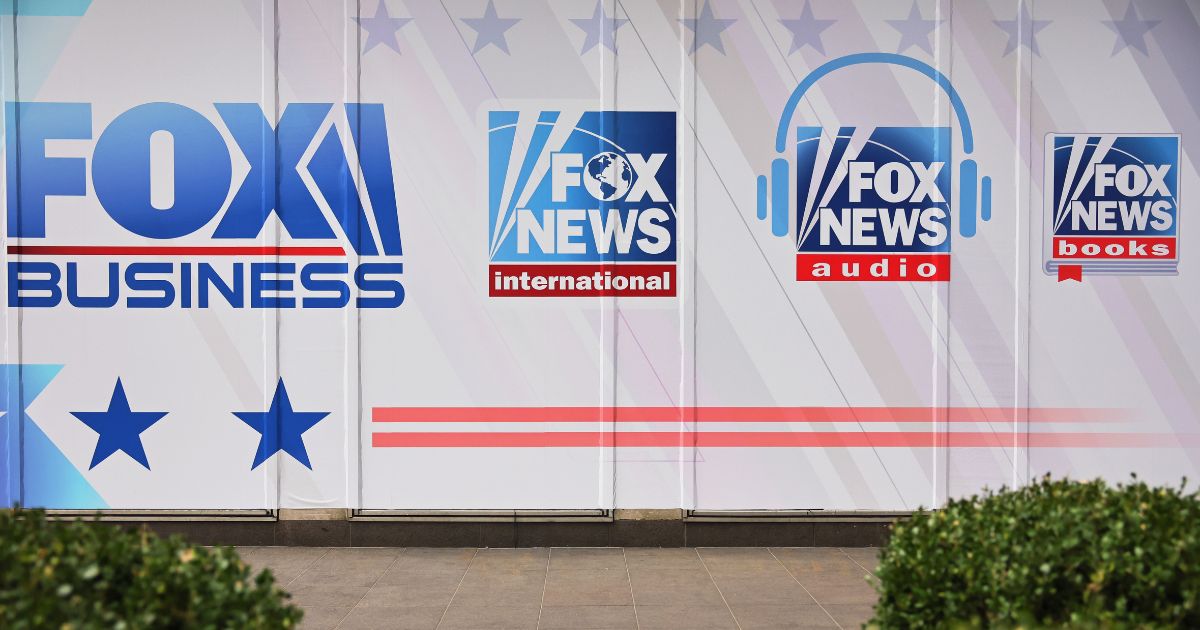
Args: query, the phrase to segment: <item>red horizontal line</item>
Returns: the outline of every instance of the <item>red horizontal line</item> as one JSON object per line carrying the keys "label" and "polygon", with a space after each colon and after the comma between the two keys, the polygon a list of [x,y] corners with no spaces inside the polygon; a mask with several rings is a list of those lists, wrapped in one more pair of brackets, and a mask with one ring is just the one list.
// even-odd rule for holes
{"label": "red horizontal line", "polygon": [[7,253],[16,255],[81,256],[168,256],[173,255],[194,256],[345,256],[345,250],[341,247],[279,246],[62,246],[40,245],[10,245]]}
{"label": "red horizontal line", "polygon": [[1040,433],[1009,435],[979,432],[965,433],[921,432],[571,432],[377,432],[372,434],[372,446],[405,448],[424,447],[768,447],[904,447],[913,448],[936,447],[1091,447],[1156,448],[1178,446],[1194,446],[1200,443],[1196,435],[1103,433]]}
{"label": "red horizontal line", "polygon": [[874,422],[1073,422],[1116,421],[1122,419],[1124,411],[1116,409],[1051,408],[1018,409],[1006,408],[953,407],[949,408],[924,407],[376,407],[371,411],[374,422],[597,422]]}

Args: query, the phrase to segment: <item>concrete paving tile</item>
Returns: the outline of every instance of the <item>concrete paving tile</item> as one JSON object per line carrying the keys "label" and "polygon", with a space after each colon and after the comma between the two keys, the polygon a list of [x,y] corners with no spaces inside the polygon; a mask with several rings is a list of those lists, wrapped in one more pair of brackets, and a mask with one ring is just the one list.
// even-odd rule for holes
{"label": "concrete paving tile", "polygon": [[379,629],[402,630],[435,630],[445,611],[445,606],[394,608],[365,607],[360,606],[350,611],[338,626],[338,630],[372,630]]}
{"label": "concrete paving tile", "polygon": [[842,573],[866,573],[862,568],[838,549],[832,548],[773,548],[772,552],[784,566],[796,573],[835,575]]}
{"label": "concrete paving tile", "polygon": [[711,578],[703,571],[660,571],[635,572],[631,577],[634,601],[639,605],[674,605],[678,606],[689,605],[723,605],[723,600]]}
{"label": "concrete paving tile", "polygon": [[355,606],[369,590],[367,586],[346,585],[335,583],[315,584],[291,587],[287,589],[292,596],[292,603],[304,607],[343,607],[350,608]]}
{"label": "concrete paving tile", "polygon": [[880,550],[877,548],[843,548],[842,551],[866,570],[874,573],[879,563],[879,556]]}
{"label": "concrete paving tile", "polygon": [[474,606],[499,605],[524,606],[530,605],[535,606],[540,604],[545,587],[546,577],[544,573],[488,574],[476,573],[472,571],[465,576],[454,597],[453,605]]}
{"label": "concrete paving tile", "polygon": [[465,574],[465,567],[461,568],[454,572],[446,571],[421,572],[413,570],[397,570],[393,567],[380,576],[375,583],[376,586],[396,586],[411,585],[426,588],[448,588],[452,591],[462,580]]}
{"label": "concrete paving tile", "polygon": [[639,603],[636,609],[638,627],[642,629],[662,629],[699,630],[737,628],[736,623],[727,606],[691,606],[670,605],[666,606],[652,605],[643,606]]}
{"label": "concrete paving tile", "polygon": [[688,548],[625,548],[625,555],[630,572],[642,570],[702,570],[703,564],[694,549]]}
{"label": "concrete paving tile", "polygon": [[393,548],[346,547],[332,547],[318,560],[318,565],[326,564],[331,565],[363,567],[390,566],[402,553],[407,553],[407,549]]}
{"label": "concrete paving tile", "polygon": [[259,546],[235,546],[234,549],[243,560],[247,559],[263,547]]}
{"label": "concrete paving tile", "polygon": [[549,548],[523,548],[521,549],[480,549],[471,563],[471,572],[543,571],[547,568],[550,552]]}
{"label": "concrete paving tile", "polygon": [[451,573],[461,573],[465,571],[478,551],[473,548],[411,548],[404,551],[391,566],[388,572]]}
{"label": "concrete paving tile", "polygon": [[832,584],[826,583],[815,582],[811,583],[805,583],[805,587],[816,601],[822,605],[831,605],[849,604],[873,606],[878,598],[877,592],[869,585],[864,582],[859,584],[851,583]]}
{"label": "concrete paving tile", "polygon": [[760,568],[721,566],[709,569],[708,573],[716,580],[727,579],[748,579],[752,578],[769,579],[784,581],[793,581],[792,574],[783,566],[777,563],[773,566],[767,566]]}
{"label": "concrete paving tile", "polygon": [[730,606],[737,604],[810,605],[815,604],[813,597],[799,584],[786,575],[781,578],[773,577],[745,577],[731,578],[714,576],[717,588]]}
{"label": "concrete paving tile", "polygon": [[420,607],[439,606],[444,607],[449,604],[458,584],[412,582],[403,584],[377,584],[368,590],[358,605],[360,607]]}
{"label": "concrete paving tile", "polygon": [[730,602],[733,614],[742,629],[789,628],[833,628],[839,626],[821,607],[815,604],[766,605],[760,604],[740,605]]}
{"label": "concrete paving tile", "polygon": [[462,606],[455,603],[448,608],[438,628],[451,630],[458,629],[537,629],[540,610],[538,606],[507,606],[499,605],[477,606]]}
{"label": "concrete paving tile", "polygon": [[317,547],[283,547],[272,546],[253,548],[252,559],[257,562],[314,562],[328,552],[329,548]]}
{"label": "concrete paving tile", "polygon": [[298,589],[329,584],[358,587],[365,589],[375,584],[383,570],[376,572],[359,571],[350,568],[315,569],[311,568],[301,573],[286,585],[288,589]]}
{"label": "concrete paving tile", "polygon": [[327,630],[335,628],[345,617],[351,611],[351,607],[329,607],[315,606],[313,607],[302,607],[304,615],[298,627],[302,630]]}
{"label": "concrete paving tile", "polygon": [[617,571],[626,572],[625,556],[620,548],[553,548],[550,553],[550,571]]}
{"label": "concrete paving tile", "polygon": [[621,605],[633,605],[631,592],[630,583],[625,572],[605,571],[578,571],[556,572],[552,571],[546,581],[543,602],[544,606]]}
{"label": "concrete paving tile", "polygon": [[313,563],[290,583],[292,587],[316,584],[337,584],[369,587],[377,581],[399,556],[402,550],[396,549],[353,548],[330,548],[328,552]]}
{"label": "concrete paving tile", "polygon": [[873,605],[849,604],[829,604],[823,606],[834,618],[839,624],[845,628],[859,628],[873,617]]}
{"label": "concrete paving tile", "polygon": [[696,550],[710,572],[714,575],[727,573],[732,574],[750,574],[766,572],[786,572],[773,555],[765,548],[702,548]]}
{"label": "concrete paving tile", "polygon": [[462,576],[462,589],[468,589],[483,585],[496,584],[533,586],[542,587],[547,578],[547,573],[543,571],[521,571],[488,573],[475,571],[473,568]]}
{"label": "concrete paving tile", "polygon": [[537,628],[539,621],[547,629],[568,628],[785,628],[858,627],[872,616],[877,594],[868,580],[878,563],[878,549],[782,548],[621,549],[616,548],[460,549],[416,549],[240,547],[237,552],[254,569],[269,568],[307,614],[303,628],[438,628],[504,628]]}
{"label": "concrete paving tile", "polygon": [[275,577],[276,583],[282,586],[286,586],[307,569],[329,550],[322,548],[305,547],[301,548],[285,547],[258,547],[249,556],[243,558],[256,572],[268,568]]}
{"label": "concrete paving tile", "polygon": [[638,628],[633,606],[547,606],[542,609],[539,628],[547,630],[572,629],[585,629],[592,630],[599,629],[622,630]]}

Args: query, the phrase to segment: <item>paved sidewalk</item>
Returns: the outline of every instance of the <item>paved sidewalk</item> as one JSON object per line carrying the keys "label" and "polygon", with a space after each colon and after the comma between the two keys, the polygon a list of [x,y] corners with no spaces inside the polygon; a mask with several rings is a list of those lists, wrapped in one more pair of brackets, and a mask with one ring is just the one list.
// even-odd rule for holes
{"label": "paved sidewalk", "polygon": [[305,610],[304,628],[689,628],[857,628],[870,617],[876,594],[865,579],[876,566],[876,550],[824,548],[746,548],[658,549],[634,548],[437,549],[243,547],[239,552],[254,568],[271,568],[282,585]]}

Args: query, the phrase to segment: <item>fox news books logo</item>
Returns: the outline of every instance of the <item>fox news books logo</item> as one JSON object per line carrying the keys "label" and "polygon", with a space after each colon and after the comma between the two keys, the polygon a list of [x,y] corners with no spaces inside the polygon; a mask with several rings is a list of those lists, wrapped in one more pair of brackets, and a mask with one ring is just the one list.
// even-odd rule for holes
{"label": "fox news books logo", "polygon": [[797,280],[893,280],[948,281],[950,269],[950,129],[943,127],[878,127],[871,130],[843,126],[835,137],[828,138],[820,127],[797,128],[797,201],[797,271]]}
{"label": "fox news books logo", "polygon": [[553,110],[530,115],[514,111],[496,111],[489,114],[489,295],[493,297],[563,297],[610,295],[633,296],[674,296],[676,292],[676,141],[674,112],[587,111],[575,119]]}
{"label": "fox news books logo", "polygon": [[1084,274],[1177,274],[1179,261],[1179,181],[1180,135],[1080,134],[1050,134],[1047,138],[1045,220],[1047,233],[1046,272],[1079,278]]}
{"label": "fox news books logo", "polygon": [[[91,145],[90,155],[47,156],[47,140],[93,140],[93,120],[91,103],[6,103],[7,251],[17,257],[7,263],[7,300],[11,307],[148,308],[343,308],[395,308],[404,301],[402,250],[389,146],[382,104],[299,103],[287,105],[274,124],[255,103],[215,103],[211,118],[183,105],[159,102],[136,106],[110,120]],[[49,198],[88,196],[89,190],[112,228],[74,229],[76,241],[64,236],[75,219],[47,212]],[[259,239],[273,216],[287,236],[279,246],[263,246]],[[346,139],[338,131],[339,125],[354,131]],[[218,119],[232,139],[231,145],[218,128]],[[235,175],[232,156],[242,165]],[[362,174],[361,193],[354,173]]]}

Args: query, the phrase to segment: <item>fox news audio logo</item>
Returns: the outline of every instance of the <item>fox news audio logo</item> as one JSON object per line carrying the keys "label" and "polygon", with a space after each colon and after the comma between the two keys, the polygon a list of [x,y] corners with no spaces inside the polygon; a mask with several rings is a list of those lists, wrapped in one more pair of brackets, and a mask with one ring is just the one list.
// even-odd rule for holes
{"label": "fox news audio logo", "polygon": [[496,111],[489,114],[489,295],[495,297],[563,297],[610,295],[633,296],[674,296],[676,292],[676,207],[675,112],[636,112],[592,111],[573,118],[553,110],[530,115],[514,111]]}
{"label": "fox news audio logo", "polygon": [[[274,124],[255,103],[216,103],[209,117],[184,105],[161,102],[139,105],[115,117],[94,137],[91,103],[6,103],[7,252],[15,257],[7,263],[8,304],[15,307],[146,308],[343,308],[395,308],[404,301],[402,251],[389,145],[381,104],[295,103],[286,106]],[[62,202],[63,197],[93,197],[101,220]],[[78,144],[62,145],[50,157],[47,141],[90,141],[90,157]],[[278,225],[281,243],[267,246],[262,238]],[[352,131],[345,139],[338,126]]]}
{"label": "fox news audio logo", "polygon": [[798,213],[797,240],[797,280],[909,280],[940,281],[949,279],[950,229],[950,128],[880,127],[869,130],[844,126],[833,139],[823,135],[820,127],[800,127],[797,131],[797,207],[803,210]]}
{"label": "fox news audio logo", "polygon": [[[775,155],[768,174],[757,176],[757,218],[769,222],[773,236],[793,238],[796,248],[796,277],[798,281],[948,281],[950,277],[951,225],[951,170],[958,169],[958,193],[954,207],[958,234],[964,238],[976,237],[979,222],[991,220],[991,177],[982,174],[974,157],[974,133],[965,103],[946,75],[923,61],[895,53],[858,53],[832,59],[808,73],[793,90],[780,115],[775,135]],[[801,101],[822,79],[832,73],[859,66],[882,66],[916,73],[935,83],[946,98],[957,124],[962,158],[951,168],[952,133],[949,127],[842,127],[834,132],[811,126],[790,127]],[[787,155],[795,141],[795,192],[789,190],[791,167]]]}
{"label": "fox news audio logo", "polygon": [[1047,138],[1047,165],[1045,215],[1048,238],[1046,272],[1079,279],[1083,274],[1177,274],[1179,261],[1179,181],[1180,135],[1050,134]]}

